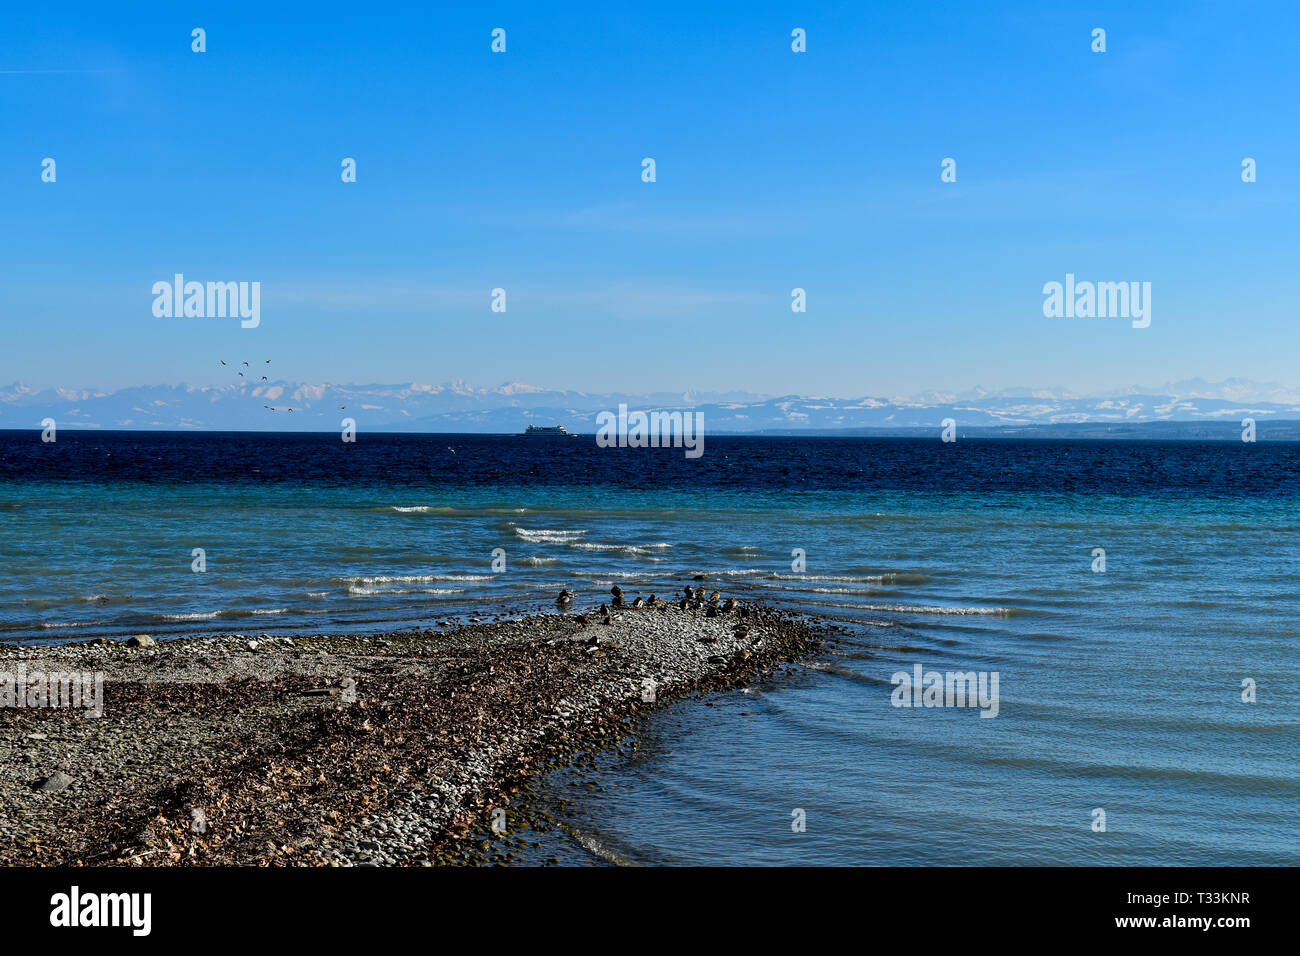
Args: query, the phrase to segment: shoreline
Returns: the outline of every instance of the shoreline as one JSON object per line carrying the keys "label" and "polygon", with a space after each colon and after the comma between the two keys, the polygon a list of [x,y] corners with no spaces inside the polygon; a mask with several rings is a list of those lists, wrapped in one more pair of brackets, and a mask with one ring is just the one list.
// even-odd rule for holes
{"label": "shoreline", "polygon": [[541,774],[630,735],[634,718],[685,696],[740,686],[818,651],[830,632],[788,612],[746,604],[729,613],[661,606],[615,609],[607,625],[598,615],[544,614],[438,630],[414,630],[367,636],[211,637],[163,641],[139,649],[119,640],[55,646],[0,646],[0,673],[52,671],[103,672],[103,715],[95,718],[78,709],[0,707],[0,865],[434,865],[501,861],[491,825]]}

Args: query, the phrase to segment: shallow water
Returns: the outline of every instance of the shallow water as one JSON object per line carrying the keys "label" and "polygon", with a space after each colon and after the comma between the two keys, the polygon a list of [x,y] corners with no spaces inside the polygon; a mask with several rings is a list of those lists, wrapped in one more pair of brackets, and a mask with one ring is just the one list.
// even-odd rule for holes
{"label": "shallow water", "polygon": [[[596,790],[557,777],[552,788],[571,797],[574,861],[603,849],[620,861],[696,863],[1293,864],[1300,862],[1296,612],[1300,595],[1300,446],[1283,444],[712,438],[698,462],[669,449],[597,449],[589,439],[532,440],[467,436],[366,436],[346,447],[334,436],[69,434],[50,447],[34,432],[0,434],[0,639],[62,641],[110,634],[375,630],[481,614],[546,610],[561,586],[578,590],[580,606],[601,602],[614,582],[633,594],[674,594],[698,572],[726,593],[800,608],[844,625],[842,640],[825,658],[743,693],[675,705],[647,720],[633,756],[604,759]],[[997,718],[970,707],[891,707],[894,673],[927,670],[999,674]],[[1241,702],[1245,678],[1257,682],[1257,703]],[[192,548],[204,548],[207,571],[192,572]],[[1106,572],[1093,572],[1096,547],[1106,549]],[[1093,832],[1095,809],[1105,809],[1107,832]],[[506,571],[493,573],[495,548],[504,549]],[[805,811],[806,831],[792,831],[795,810]]]}

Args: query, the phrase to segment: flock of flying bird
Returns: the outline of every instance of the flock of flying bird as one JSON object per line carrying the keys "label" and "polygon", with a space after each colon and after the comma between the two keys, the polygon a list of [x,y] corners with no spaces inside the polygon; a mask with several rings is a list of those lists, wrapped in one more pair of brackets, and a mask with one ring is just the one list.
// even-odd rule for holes
{"label": "flock of flying bird", "polygon": [[[737,612],[741,618],[748,616],[745,608],[741,607],[735,597],[722,600],[719,591],[713,590],[707,597],[703,586],[695,588],[688,585],[684,589],[684,596],[676,602],[681,611],[704,609],[706,616],[710,617]],[[611,604],[614,609],[630,608],[635,609],[662,607],[672,603],[660,600],[652,593],[647,600],[639,596],[628,603],[620,586],[614,585],[610,590],[612,597]],[[574,591],[566,588],[560,592],[555,603],[560,612],[567,612],[574,602],[576,595]],[[612,624],[610,608],[602,603],[597,612],[603,624]],[[591,618],[586,614],[581,614],[576,619],[579,624],[591,624]]]}
{"label": "flock of flying bird", "polygon": [[[263,408],[273,411],[280,411],[277,407],[264,404]],[[269,381],[267,375],[261,375],[260,380],[264,382]],[[219,360],[221,366],[228,367],[228,363],[224,360]],[[238,376],[242,378],[246,377],[244,371],[238,371]],[[246,367],[250,366],[249,361],[243,361],[241,364]],[[293,412],[295,408],[287,407],[287,412]],[[271,360],[267,359],[264,364],[271,364]],[[345,409],[346,405],[341,405],[339,409]]]}
{"label": "flock of flying bird", "polygon": [[[677,603],[681,610],[704,608],[708,617],[739,610],[742,617],[747,615],[734,597],[721,602],[720,593],[715,589],[706,598],[704,586],[696,588],[685,586],[683,596]],[[611,604],[615,609],[630,608],[652,608],[670,603],[661,601],[652,593],[647,600],[638,596],[630,603],[625,602],[623,589],[616,585],[611,588]],[[574,601],[575,592],[564,588],[554,603],[563,612],[567,611]],[[612,624],[609,607],[601,603],[598,612],[604,624]],[[578,615],[577,621],[581,624],[591,623],[588,615]],[[264,405],[267,410],[278,411],[276,406]],[[238,371],[238,377],[246,378],[244,371]],[[268,375],[261,375],[260,381],[268,381]],[[228,367],[226,360],[219,360],[221,366]],[[242,366],[249,367],[249,361],[242,361]],[[291,407],[287,407],[288,413],[295,410]],[[271,364],[271,360],[267,359],[264,364]],[[455,449],[447,448],[455,455]],[[345,409],[346,405],[341,405],[339,409]]]}

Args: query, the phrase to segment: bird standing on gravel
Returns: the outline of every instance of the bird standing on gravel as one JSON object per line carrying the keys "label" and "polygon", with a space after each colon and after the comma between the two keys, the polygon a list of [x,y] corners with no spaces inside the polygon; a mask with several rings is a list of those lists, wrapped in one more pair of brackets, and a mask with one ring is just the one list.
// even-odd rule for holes
{"label": "bird standing on gravel", "polygon": [[642,608],[645,604],[645,601],[638,595],[634,600],[632,606],[633,608],[638,609]]}
{"label": "bird standing on gravel", "polygon": [[722,611],[725,613],[729,613],[735,610],[738,605],[738,601],[734,598],[729,598],[722,604]]}
{"label": "bird standing on gravel", "polygon": [[720,593],[718,590],[714,590],[709,596],[708,599],[709,603],[715,605],[719,603],[720,597]]}
{"label": "bird standing on gravel", "polygon": [[623,607],[623,590],[617,585],[615,585],[610,589],[612,597],[612,603],[615,608]]}
{"label": "bird standing on gravel", "polygon": [[646,602],[646,606],[651,608],[655,607],[660,603],[656,595],[652,593],[649,597]]}
{"label": "bird standing on gravel", "polygon": [[565,612],[572,604],[575,596],[573,591],[568,589],[563,589],[560,593],[555,602],[558,609]]}

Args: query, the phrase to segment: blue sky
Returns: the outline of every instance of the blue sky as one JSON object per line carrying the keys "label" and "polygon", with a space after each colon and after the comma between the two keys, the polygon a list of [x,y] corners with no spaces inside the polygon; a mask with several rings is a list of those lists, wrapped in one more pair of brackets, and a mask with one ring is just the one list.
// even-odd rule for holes
{"label": "blue sky", "polygon": [[[593,391],[724,390],[852,396],[1031,385],[1095,392],[1140,383],[1236,376],[1295,384],[1300,163],[1295,5],[940,3],[548,5],[324,5],[283,12],[267,4],[10,6],[0,47],[0,322],[0,382],[97,387],[230,381],[216,360],[269,359],[293,381],[531,383]],[[262,323],[254,330],[228,319],[154,318],[150,286],[180,270],[190,279],[261,281]],[[1045,319],[1041,287],[1070,271],[1081,279],[1152,282],[1152,325],[1136,330],[1124,319]],[[807,289],[808,313],[790,312],[790,289]],[[341,158],[357,159],[358,183],[340,182]],[[490,53],[492,28],[507,30],[507,53]],[[957,183],[940,182],[942,158],[957,159]],[[207,30],[207,53],[191,53],[191,28]],[[489,311],[492,288],[507,289],[507,312]],[[42,158],[57,160],[57,183],[40,182]],[[1258,182],[1241,182],[1242,158],[1258,161]],[[807,53],[790,51],[792,28],[807,30]],[[1092,28],[1107,30],[1107,52],[1090,51]],[[641,159],[656,159],[657,182],[641,182]]]}

